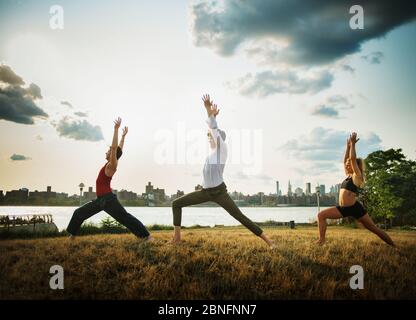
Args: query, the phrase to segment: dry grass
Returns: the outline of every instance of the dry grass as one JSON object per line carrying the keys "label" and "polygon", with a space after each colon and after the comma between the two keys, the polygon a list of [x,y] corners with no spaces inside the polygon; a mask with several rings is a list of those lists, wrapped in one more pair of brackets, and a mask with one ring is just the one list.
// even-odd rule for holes
{"label": "dry grass", "polygon": [[[365,230],[334,227],[328,228],[328,243],[321,248],[314,244],[317,234],[317,229],[304,227],[295,230],[274,228],[265,230],[278,244],[277,250],[272,251],[248,231],[240,228],[183,231],[185,242],[177,247],[170,244],[171,232],[162,231],[153,233],[156,241],[152,243],[143,243],[131,235],[100,235],[80,237],[73,244],[65,238],[0,241],[0,299],[226,299],[381,299],[416,298],[416,232],[393,231],[389,233],[402,249],[399,253]],[[49,286],[49,267],[56,264],[63,266],[65,273],[65,290],[51,290]],[[365,290],[353,290],[349,288],[349,268],[356,263],[365,269]]]}

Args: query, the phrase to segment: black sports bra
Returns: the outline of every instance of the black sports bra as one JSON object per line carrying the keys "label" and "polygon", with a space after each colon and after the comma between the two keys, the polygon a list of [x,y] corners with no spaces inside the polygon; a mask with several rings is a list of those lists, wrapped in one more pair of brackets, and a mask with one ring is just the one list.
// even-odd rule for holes
{"label": "black sports bra", "polygon": [[357,194],[358,192],[358,188],[354,183],[352,177],[353,176],[349,176],[343,181],[340,188],[348,190]]}

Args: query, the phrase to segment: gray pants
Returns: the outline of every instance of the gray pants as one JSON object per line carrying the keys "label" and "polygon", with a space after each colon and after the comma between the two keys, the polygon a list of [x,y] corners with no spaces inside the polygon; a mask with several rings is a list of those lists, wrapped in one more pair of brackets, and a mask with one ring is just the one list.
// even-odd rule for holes
{"label": "gray pants", "polygon": [[172,204],[174,226],[181,226],[182,208],[187,206],[194,205],[210,201],[215,202],[223,208],[232,216],[248,229],[258,236],[262,234],[262,229],[245,216],[230,197],[227,191],[226,185],[223,183],[217,187],[204,189],[192,192],[174,200]]}

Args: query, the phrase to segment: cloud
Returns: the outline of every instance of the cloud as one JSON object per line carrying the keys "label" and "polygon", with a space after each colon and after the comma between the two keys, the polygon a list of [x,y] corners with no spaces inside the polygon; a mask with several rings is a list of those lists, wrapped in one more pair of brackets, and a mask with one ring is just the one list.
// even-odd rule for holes
{"label": "cloud", "polygon": [[73,120],[68,117],[63,117],[58,123],[54,124],[59,136],[68,138],[76,140],[95,141],[103,140],[103,136],[101,128],[99,126],[95,126],[91,124],[85,120],[79,121],[81,120]]}
{"label": "cloud", "polygon": [[312,110],[312,115],[317,115],[329,118],[337,118],[339,117],[339,113],[337,109],[331,106],[321,105],[318,106],[317,105],[313,111]]}
{"label": "cloud", "polygon": [[312,163],[305,166],[299,166],[295,168],[293,168],[296,172],[302,176],[317,176],[329,173],[337,172],[342,165],[340,162],[338,165],[334,162],[316,161]]}
{"label": "cloud", "polygon": [[[398,0],[393,3],[389,0],[361,0],[360,5],[364,8],[365,16],[365,25],[363,30],[350,30],[349,21],[352,16],[348,10],[354,3],[350,1],[338,1],[316,0],[312,1],[290,0],[252,0],[248,1],[232,0],[195,2],[191,6],[193,39],[196,46],[209,48],[223,56],[232,56],[239,47],[245,44],[254,43],[250,49],[250,54],[264,57],[271,63],[282,61],[294,65],[314,65],[331,63],[347,55],[359,52],[363,43],[371,39],[382,37],[395,28],[413,20],[416,16],[416,3],[412,1]],[[265,46],[264,43],[273,43]]]}
{"label": "cloud", "polygon": [[34,118],[47,118],[49,115],[38,106],[36,104],[33,96],[28,90],[18,86],[9,86],[4,88],[0,87],[0,118],[5,120],[23,124],[34,124]]}
{"label": "cloud", "polygon": [[242,95],[251,96],[265,97],[273,94],[280,93],[300,94],[309,93],[314,94],[325,89],[330,87],[333,80],[333,75],[327,71],[316,72],[308,76],[301,77],[295,72],[288,70],[284,70],[282,71],[266,71],[258,73],[254,75],[250,73],[234,82],[227,83],[230,88],[237,88]]}
{"label": "cloud", "polygon": [[83,112],[74,112],[74,116],[75,115],[79,117],[86,117],[89,115],[87,113]]}
{"label": "cloud", "polygon": [[269,181],[273,180],[274,179],[270,176],[262,173],[253,175],[248,175],[241,171],[239,171],[231,175],[231,178],[235,180],[250,180],[250,181],[254,180],[258,180],[266,182]]}
{"label": "cloud", "polygon": [[365,55],[361,56],[362,59],[367,61],[371,64],[380,64],[382,59],[384,59],[384,55],[382,52],[378,51]]}
{"label": "cloud", "polygon": [[18,154],[14,154],[9,158],[13,161],[22,161],[31,160],[31,158],[23,155]]}
{"label": "cloud", "polygon": [[339,119],[339,111],[349,109],[355,108],[353,104],[349,102],[348,97],[340,95],[335,95],[330,97],[322,104],[316,106],[311,112],[312,116],[313,115],[329,118]]}
{"label": "cloud", "polygon": [[[312,130],[308,135],[304,135],[295,139],[291,139],[278,149],[287,152],[289,157],[305,161],[342,161],[347,138],[349,133],[345,131],[341,131],[319,127]],[[381,138],[376,134],[372,132],[359,135],[360,140],[357,145],[357,156],[365,157],[371,152],[382,149],[381,144]]]}
{"label": "cloud", "polygon": [[25,84],[22,78],[14,73],[14,72],[9,66],[2,64],[0,66],[0,82],[6,83],[10,85],[13,85],[20,86]]}
{"label": "cloud", "polygon": [[349,71],[347,72],[354,73],[355,71],[355,69],[349,65],[347,64],[343,64],[342,66],[341,64],[341,69],[344,71]]}
{"label": "cloud", "polygon": [[70,102],[66,101],[61,101],[61,104],[66,106],[70,108],[73,108],[72,104]]}
{"label": "cloud", "polygon": [[40,87],[33,83],[31,83],[29,87],[26,91],[29,96],[30,96],[34,99],[42,99],[41,91]]}
{"label": "cloud", "polygon": [[47,118],[49,115],[36,104],[36,100],[42,98],[41,89],[35,84],[31,83],[27,88],[22,86],[25,84],[21,77],[15,74],[9,66],[0,64],[0,119],[23,124],[34,124],[34,118]]}

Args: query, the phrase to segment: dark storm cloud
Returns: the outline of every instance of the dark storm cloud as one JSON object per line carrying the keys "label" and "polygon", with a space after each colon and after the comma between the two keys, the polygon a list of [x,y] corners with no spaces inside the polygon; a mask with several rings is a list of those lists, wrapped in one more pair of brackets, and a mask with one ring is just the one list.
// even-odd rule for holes
{"label": "dark storm cloud", "polygon": [[271,61],[276,60],[291,64],[308,65],[330,63],[349,54],[358,52],[365,41],[383,36],[395,28],[412,20],[416,17],[416,2],[405,0],[363,0],[358,3],[364,10],[364,30],[352,30],[348,24],[352,15],[348,12],[351,6],[357,4],[356,1],[302,0],[252,0],[248,1],[234,0],[225,0],[221,2],[199,2],[191,4],[191,12],[193,16],[192,30],[194,37],[194,42],[197,46],[211,48],[221,55],[226,56],[233,55],[235,51],[241,44],[266,39],[278,40],[283,46],[272,48],[259,45],[252,47],[251,54],[265,56]]}
{"label": "dark storm cloud", "polygon": [[281,93],[301,94],[308,93],[313,94],[330,87],[333,80],[333,75],[327,71],[318,72],[310,76],[301,77],[296,73],[292,71],[264,71],[253,75],[250,73],[229,85],[232,87],[237,87],[242,95],[251,96],[265,97],[272,94]]}
{"label": "dark storm cloud", "polygon": [[10,160],[15,161],[22,161],[31,160],[31,158],[23,155],[17,154],[13,154],[10,158]]}
{"label": "dark storm cloud", "polygon": [[44,111],[36,104],[36,100],[42,98],[41,89],[35,84],[31,83],[27,88],[22,86],[25,84],[21,77],[15,74],[9,66],[4,65],[0,65],[0,119],[23,124],[34,124],[34,118],[47,118],[48,114]]}
{"label": "dark storm cloud", "polygon": [[60,136],[76,140],[94,141],[98,141],[103,140],[103,136],[101,128],[99,126],[95,126],[91,124],[85,120],[79,121],[81,120],[73,120],[68,117],[63,117],[59,122],[54,125],[57,131]]}
{"label": "dark storm cloud", "polygon": [[34,118],[47,118],[48,114],[35,104],[35,99],[32,95],[28,90],[18,86],[9,86],[4,88],[0,87],[0,119],[2,119],[18,123],[25,124],[34,124]]}

